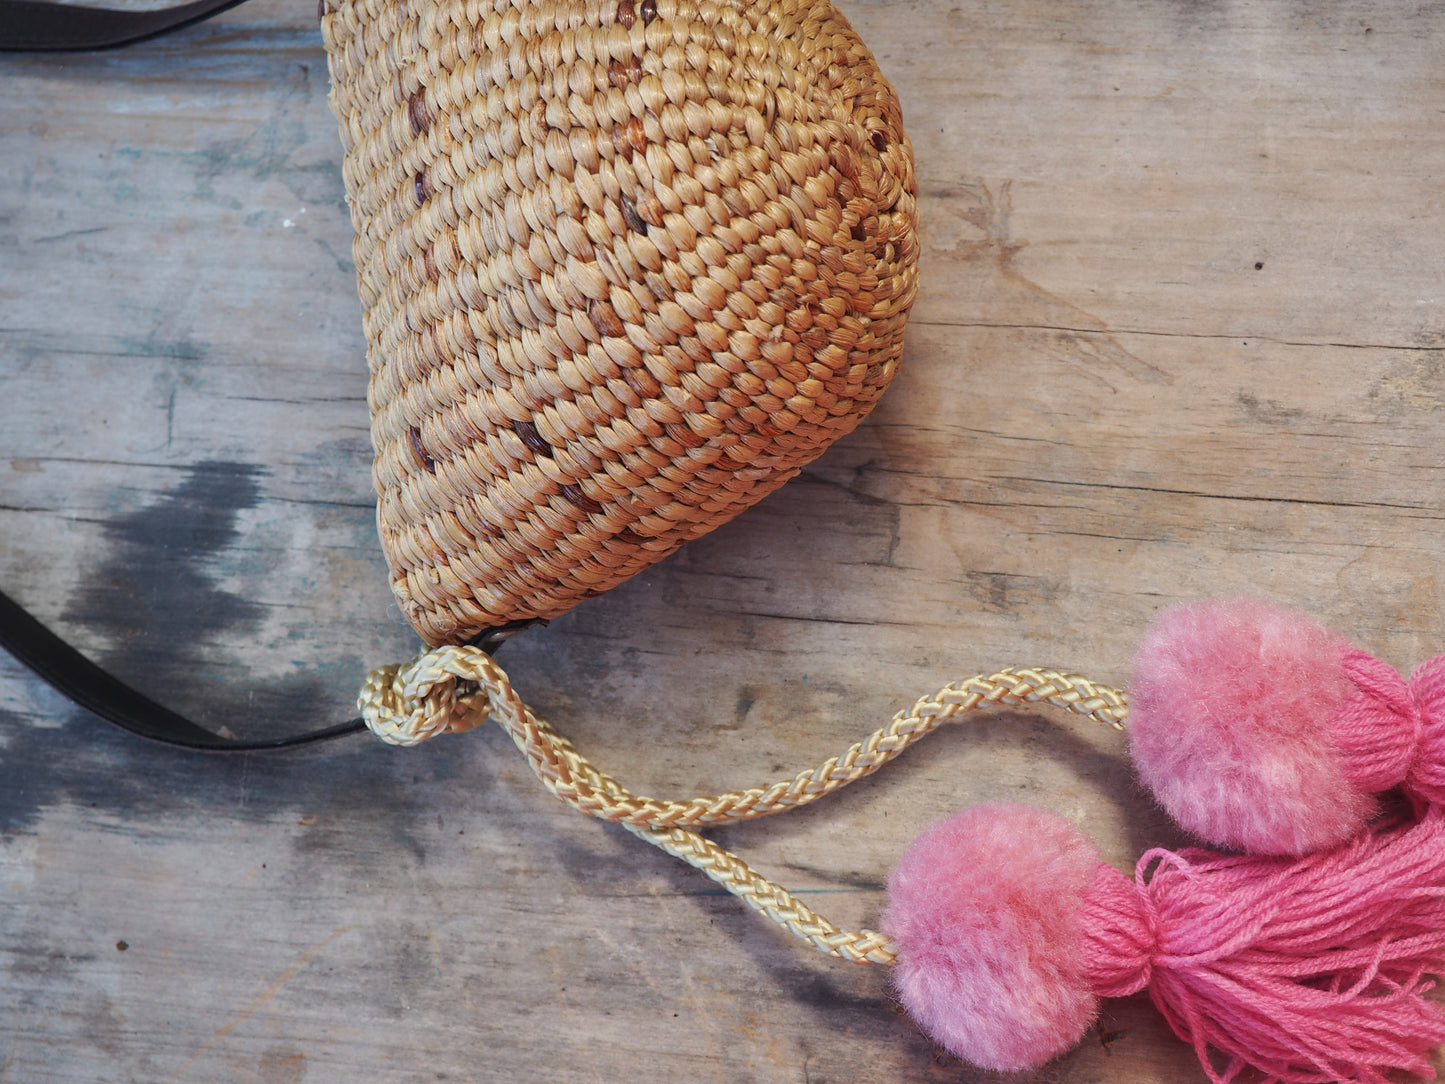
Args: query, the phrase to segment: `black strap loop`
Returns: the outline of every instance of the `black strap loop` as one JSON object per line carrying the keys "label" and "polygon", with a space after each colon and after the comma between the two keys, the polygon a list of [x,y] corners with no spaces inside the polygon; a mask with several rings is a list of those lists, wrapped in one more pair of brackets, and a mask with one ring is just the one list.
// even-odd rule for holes
{"label": "black strap loop", "polygon": [[[233,740],[206,730],[124,684],[87,659],[4,594],[0,592],[0,646],[75,704],[123,730],[159,742],[188,749],[233,752],[288,748],[355,733],[366,728],[361,719],[294,736],[254,741]],[[243,0],[199,0],[162,10],[126,11],[22,0],[0,0],[0,50],[48,51],[97,49],[129,44],[202,20],[237,5]]]}
{"label": "black strap loop", "polygon": [[107,48],[131,44],[203,20],[239,4],[244,0],[197,0],[174,7],[145,11],[127,11],[24,0],[0,0],[0,51],[69,51]]}
{"label": "black strap loop", "polygon": [[[162,744],[214,753],[246,753],[269,749],[288,749],[367,730],[360,718],[303,734],[256,741],[238,741],[206,729],[119,681],[54,634],[5,593],[0,593],[0,646],[63,697],[114,726]],[[492,656],[505,641],[546,620],[521,620],[486,630],[472,642]]]}
{"label": "black strap loop", "polygon": [[162,743],[194,750],[237,752],[287,748],[355,733],[366,728],[361,719],[294,736],[254,741],[232,740],[205,729],[152,700],[102,670],[4,594],[0,592],[0,647],[77,705],[125,731]]}
{"label": "black strap loop", "polygon": [[[160,743],[199,751],[234,752],[274,750],[314,743],[363,731],[366,724],[360,719],[289,737],[247,741],[231,739],[205,729],[147,697],[110,675],[59,637],[8,596],[0,592],[0,647],[72,702],[118,728]],[[517,621],[484,631],[471,642],[491,655],[512,635],[546,622],[534,619]]]}
{"label": "black strap loop", "polygon": [[[295,736],[253,741],[233,740],[205,729],[131,688],[94,664],[4,594],[0,592],[0,647],[77,705],[120,729],[164,744],[196,750],[230,752],[284,749],[356,733],[366,728],[361,718]],[[59,51],[98,49],[130,44],[205,19],[239,4],[244,0],[199,0],[169,8],[147,11],[127,11],[24,0],[0,0],[0,51]],[[509,636],[541,622],[526,620],[487,630],[472,642],[491,654]]]}

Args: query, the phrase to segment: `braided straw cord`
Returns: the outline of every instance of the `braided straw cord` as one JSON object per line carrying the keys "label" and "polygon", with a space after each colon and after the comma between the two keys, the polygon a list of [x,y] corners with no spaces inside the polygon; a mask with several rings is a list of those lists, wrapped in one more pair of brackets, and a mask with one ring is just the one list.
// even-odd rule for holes
{"label": "braided straw cord", "polygon": [[699,870],[773,922],[825,954],[856,963],[893,964],[897,959],[890,938],[870,929],[851,931],[840,928],[799,901],[785,889],[757,873],[739,857],[695,832],[682,828],[656,829],[625,825],[628,831]]}
{"label": "braided straw cord", "polygon": [[949,720],[993,704],[1048,703],[1121,729],[1128,710],[1125,693],[1076,675],[1050,669],[1008,669],[950,684],[895,715],[888,725],[814,769],[766,786],[678,802],[635,795],[612,777],[600,771],[522,701],[504,671],[481,648],[444,645],[405,664],[381,667],[369,674],[357,702],[369,728],[389,744],[412,745],[439,734],[466,732],[491,717],[510,735],[542,783],[560,799],[591,817],[620,823],[631,832],[696,867],[775,922],[825,953],[857,962],[893,962],[887,939],[871,930],[851,932],[837,928],[729,852],[692,831],[692,827],[718,825],[768,815],[805,805],[873,772]]}
{"label": "braided straw cord", "polygon": [[811,770],[769,785],[677,802],[635,795],[590,764],[571,744],[521,701],[503,670],[489,655],[475,647],[445,646],[426,653],[406,665],[380,667],[369,675],[358,702],[372,732],[391,744],[412,745],[441,733],[472,730],[491,715],[512,737],[537,774],[555,795],[592,817],[646,827],[691,827],[733,823],[805,805],[877,770],[922,737],[953,718],[992,704],[1048,703],[1120,728],[1127,711],[1124,693],[1085,678],[1051,669],[1008,669],[950,684],[897,713],[889,724]]}
{"label": "braided straw cord", "polygon": [[849,23],[824,0],[322,0],[322,25],[340,130],[368,355],[379,530],[398,604],[426,643],[461,642],[513,620],[555,616],[628,578],[766,496],[867,415],[896,371],[917,282],[918,219],[913,159],[896,94]]}

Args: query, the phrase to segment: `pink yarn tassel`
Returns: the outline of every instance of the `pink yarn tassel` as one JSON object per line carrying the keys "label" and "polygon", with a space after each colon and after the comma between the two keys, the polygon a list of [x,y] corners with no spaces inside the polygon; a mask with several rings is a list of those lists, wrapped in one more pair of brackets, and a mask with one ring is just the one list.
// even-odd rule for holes
{"label": "pink yarn tassel", "polygon": [[1152,999],[1178,1035],[1192,1044],[1213,1082],[1226,1084],[1250,1067],[1271,1084],[1327,1084],[1334,1081],[1386,1084],[1394,1071],[1434,1077],[1427,1052],[1445,1042],[1445,1013],[1422,997],[1445,968],[1445,816],[1432,806],[1418,822],[1376,827],[1344,847],[1297,858],[1217,855],[1206,851],[1151,851],[1140,860],[1134,884],[1108,866],[1101,866],[1083,904],[1084,970],[1100,996],[1123,996],[1148,986]]}

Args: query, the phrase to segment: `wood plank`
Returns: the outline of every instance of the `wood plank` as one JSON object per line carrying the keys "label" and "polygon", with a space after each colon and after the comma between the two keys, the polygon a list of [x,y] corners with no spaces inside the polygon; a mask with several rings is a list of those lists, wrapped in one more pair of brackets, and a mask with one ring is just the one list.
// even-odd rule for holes
{"label": "wood plank", "polygon": [[[508,646],[502,660],[539,712],[637,791],[681,796],[755,784],[816,764],[946,681],[1008,663],[1059,664],[1120,684],[1151,616],[1172,600],[1249,591],[1301,606],[1404,669],[1440,650],[1445,240],[1445,85],[1438,76],[1445,8],[1383,4],[1227,5],[850,0],[845,9],[901,92],[919,164],[925,232],[923,279],[902,374],[871,419],[780,493],[652,571]],[[360,739],[282,756],[195,757],[112,734],[0,658],[0,1081],[696,1080],[904,1082],[994,1080],[939,1053],[895,1007],[883,973],[814,957],[674,860],[552,801],[494,729],[401,752]],[[309,9],[256,0],[204,26],[113,54],[0,57],[0,388],[0,584],[122,677],[209,725],[248,735],[282,733],[348,716],[361,674],[416,650],[386,588],[370,500],[364,353],[324,57]],[[1080,823],[1117,867],[1181,837],[1135,786],[1119,740],[1079,719],[1003,710],[938,735],[885,772],[807,810],[715,834],[844,925],[876,922],[889,864],[921,827],[954,808],[989,797],[1038,801]],[[1100,1031],[1023,1082],[1204,1081],[1193,1056],[1140,997],[1106,1004]]]}

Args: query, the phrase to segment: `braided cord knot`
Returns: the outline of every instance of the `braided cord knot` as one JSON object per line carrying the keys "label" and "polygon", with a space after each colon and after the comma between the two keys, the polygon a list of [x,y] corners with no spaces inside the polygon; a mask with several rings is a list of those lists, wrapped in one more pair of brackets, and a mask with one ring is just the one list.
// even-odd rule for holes
{"label": "braided cord knot", "polygon": [[406,664],[381,666],[369,674],[358,698],[358,706],[368,728],[381,740],[399,746],[412,746],[439,734],[465,732],[482,724],[492,712],[492,690],[511,689],[508,682],[483,684],[484,668],[473,655],[489,658],[480,649],[446,646],[421,654]]}

